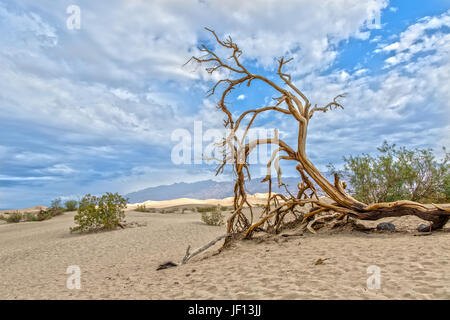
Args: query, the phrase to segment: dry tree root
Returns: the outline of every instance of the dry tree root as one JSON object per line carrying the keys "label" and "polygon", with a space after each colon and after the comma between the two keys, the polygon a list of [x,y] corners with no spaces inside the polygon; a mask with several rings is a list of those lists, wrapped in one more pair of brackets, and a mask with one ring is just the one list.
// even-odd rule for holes
{"label": "dry tree root", "polygon": [[310,232],[314,234],[316,233],[314,229],[312,228],[313,224],[320,220],[324,220],[325,219],[337,217],[341,213],[337,212],[336,213],[324,216],[316,216],[313,220],[308,223],[307,228]]}
{"label": "dry tree root", "polygon": [[[344,94],[337,95],[332,101],[323,106],[313,105],[301,90],[295,86],[291,80],[291,76],[283,71],[284,66],[293,60],[282,57],[278,61],[278,67],[276,72],[277,80],[251,72],[240,60],[242,52],[230,36],[222,41],[213,30],[205,29],[212,34],[218,45],[230,51],[231,55],[222,57],[204,45],[198,49],[204,54],[198,57],[194,56],[185,64],[192,62],[207,66],[204,69],[211,74],[220,71],[229,77],[218,80],[209,92],[210,96],[221,90],[217,108],[225,114],[224,125],[230,132],[217,146],[223,154],[218,168],[216,174],[222,173],[226,164],[232,163],[236,177],[234,189],[234,210],[227,222],[227,234],[242,234],[244,238],[250,238],[255,231],[262,230],[278,233],[283,227],[285,218],[292,215],[295,220],[306,222],[315,219],[307,224],[307,229],[313,230],[312,226],[317,220],[313,216],[325,211],[333,211],[340,214],[331,216],[339,220],[346,216],[361,220],[376,220],[387,217],[397,217],[407,215],[414,215],[424,220],[430,221],[432,230],[441,229],[450,218],[450,208],[436,205],[432,209],[419,203],[405,200],[385,203],[365,204],[354,198],[345,191],[346,185],[336,174],[334,184],[325,178],[309,159],[306,153],[306,141],[309,123],[315,114],[343,108],[339,100]],[[255,221],[253,209],[247,198],[245,187],[245,180],[250,178],[248,157],[251,152],[261,145],[272,145],[276,147],[267,164],[267,175],[261,182],[268,182],[268,192],[267,203],[260,217]],[[275,112],[291,118],[297,122],[297,144],[295,149],[278,137],[277,130],[272,138],[258,139],[245,143],[249,131],[258,115],[268,112]],[[258,107],[247,110],[235,118],[234,113],[228,109],[226,99],[232,91],[244,84],[249,87],[255,81],[259,81],[275,92],[273,105]],[[293,162],[300,176],[297,194],[291,194],[287,188],[288,196],[278,193],[272,193],[272,179],[271,170],[272,166],[276,168],[278,187],[286,187],[282,181],[282,171],[279,165],[280,160]],[[315,188],[319,188],[334,202],[330,204],[319,199]],[[302,213],[306,206],[313,206],[313,211],[307,214]],[[249,208],[250,216],[243,214],[244,205]],[[232,237],[226,237],[224,247],[231,241]],[[244,133],[241,137],[236,133],[242,129]]]}

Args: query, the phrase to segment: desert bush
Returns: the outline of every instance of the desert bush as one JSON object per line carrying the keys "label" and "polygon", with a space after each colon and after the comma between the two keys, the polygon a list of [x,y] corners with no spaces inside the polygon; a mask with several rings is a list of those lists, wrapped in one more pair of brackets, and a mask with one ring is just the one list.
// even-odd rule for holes
{"label": "desert bush", "polygon": [[217,207],[212,207],[215,209],[212,211],[205,211],[201,212],[201,217],[202,221],[208,225],[218,226],[223,224],[224,222],[224,216],[218,209],[217,211]]}
{"label": "desert bush", "polygon": [[137,209],[136,207],[135,211],[140,212],[144,212],[153,213],[157,212],[157,210],[153,208],[147,208],[145,204],[143,205],[137,205]]}
{"label": "desert bush", "polygon": [[50,218],[61,215],[64,213],[65,209],[63,208],[55,209],[51,208],[47,210],[47,214],[51,217]]}
{"label": "desert bush", "polygon": [[137,209],[136,207],[135,211],[142,212],[147,212],[147,209],[145,205],[137,205]]}
{"label": "desert bush", "polygon": [[42,221],[50,219],[52,216],[49,210],[44,210],[42,208],[36,216],[37,221]]}
{"label": "desert bush", "polygon": [[377,150],[381,153],[377,156],[367,155],[344,157],[345,164],[344,171],[340,173],[350,184],[350,190],[355,198],[365,203],[388,202],[402,199],[423,202],[448,202],[450,198],[450,173],[449,166],[450,154],[444,149],[444,159],[440,162],[435,159],[432,149],[415,149],[409,150],[404,147],[396,148],[395,144],[390,145],[386,142]]}
{"label": "desert bush", "polygon": [[17,212],[12,212],[14,213],[9,213],[7,218],[6,219],[7,222],[10,223],[17,223],[21,221],[22,219],[22,214],[21,214]]}
{"label": "desert bush", "polygon": [[137,205],[137,209],[136,207],[135,211],[142,212],[152,212],[152,209],[151,208],[147,208],[145,204],[143,205]]}
{"label": "desert bush", "polygon": [[50,209],[44,210],[42,208],[36,216],[36,221],[41,221],[48,220],[57,215],[62,214],[62,213],[63,212],[58,209],[48,208]]}
{"label": "desert bush", "polygon": [[25,216],[25,221],[31,222],[32,221],[38,221],[37,215],[35,213],[31,212],[26,212],[24,216]]}
{"label": "desert bush", "polygon": [[10,223],[15,223],[20,222],[23,220],[28,222],[35,221],[41,221],[50,219],[55,216],[62,214],[63,212],[60,210],[49,208],[48,210],[44,210],[42,209],[37,213],[30,212],[26,212],[22,214],[18,212],[11,213],[5,218],[3,219]]}
{"label": "desert bush", "polygon": [[203,213],[208,212],[213,212],[217,210],[217,207],[213,206],[209,206],[211,207],[198,207],[196,208],[197,212]]}
{"label": "desert bush", "polygon": [[165,214],[169,213],[173,213],[177,212],[177,209],[164,209],[160,211],[160,213]]}
{"label": "desert bush", "polygon": [[50,208],[52,209],[59,210],[63,209],[62,204],[62,200],[59,198],[55,199],[51,202]]}
{"label": "desert bush", "polygon": [[69,200],[65,202],[65,207],[67,211],[76,211],[78,207],[78,202],[75,200]]}
{"label": "desert bush", "polygon": [[118,227],[123,220],[125,216],[124,210],[126,206],[128,199],[126,199],[117,193],[113,194],[111,193],[107,193],[99,197],[93,196],[89,194],[85,195],[79,203],[78,212],[74,219],[77,226],[71,229],[71,232],[79,231],[82,232],[94,231],[106,229],[107,230],[112,230]]}

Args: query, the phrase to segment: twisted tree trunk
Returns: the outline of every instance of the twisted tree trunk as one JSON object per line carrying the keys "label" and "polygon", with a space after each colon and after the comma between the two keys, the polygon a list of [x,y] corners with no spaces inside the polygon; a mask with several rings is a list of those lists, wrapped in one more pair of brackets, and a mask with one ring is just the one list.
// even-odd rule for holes
{"label": "twisted tree trunk", "polygon": [[[231,51],[231,57],[221,58],[213,51],[203,45],[198,49],[205,54],[200,57],[192,57],[189,61],[207,65],[206,71],[211,74],[223,69],[236,78],[227,78],[219,80],[208,93],[213,96],[219,86],[224,85],[217,107],[225,114],[225,127],[230,129],[230,133],[219,146],[224,153],[216,174],[223,172],[225,165],[232,162],[236,176],[234,191],[234,210],[227,222],[227,233],[243,233],[245,238],[250,237],[255,230],[263,228],[278,231],[284,218],[290,213],[305,223],[313,219],[315,215],[330,211],[341,213],[338,218],[346,215],[362,220],[376,220],[387,217],[397,217],[407,215],[413,215],[431,222],[431,229],[435,230],[443,227],[450,218],[450,208],[436,205],[431,208],[417,202],[405,200],[384,203],[366,204],[359,201],[345,192],[345,185],[336,174],[334,184],[326,179],[308,158],[305,150],[309,122],[316,112],[324,112],[343,107],[338,100],[345,95],[337,95],[330,103],[322,107],[311,104],[306,96],[291,81],[291,75],[282,72],[283,66],[293,59],[279,59],[277,74],[283,85],[279,85],[266,77],[251,72],[239,61],[242,52],[230,36],[222,42],[214,31],[206,28],[211,33],[219,45]],[[271,144],[278,146],[267,164],[267,175],[262,182],[268,182],[268,192],[267,204],[259,220],[255,222],[252,207],[247,198],[245,187],[246,178],[250,179],[248,156],[258,145]],[[256,117],[260,114],[268,111],[277,112],[294,118],[298,123],[298,138],[296,151],[278,137],[276,133],[274,138],[264,139],[256,139],[244,145],[244,141]],[[244,111],[235,121],[225,102],[226,98],[235,87],[245,84],[249,87],[254,80],[261,81],[281,96],[274,99],[276,104]],[[272,194],[271,165],[276,167],[279,188],[283,186],[281,169],[278,164],[280,160],[294,161],[301,178],[297,195]],[[332,204],[321,201],[317,195],[313,181],[319,187],[334,201]],[[242,137],[237,137],[236,133],[246,117],[251,115]],[[298,215],[298,208],[308,204],[313,206],[309,213]],[[250,221],[243,213],[243,209],[246,204],[250,209]]]}

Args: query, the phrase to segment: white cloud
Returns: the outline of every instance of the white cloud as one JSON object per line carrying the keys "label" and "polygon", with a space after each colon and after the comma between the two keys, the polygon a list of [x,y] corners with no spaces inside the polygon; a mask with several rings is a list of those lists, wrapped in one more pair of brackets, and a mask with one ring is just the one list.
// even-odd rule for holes
{"label": "white cloud", "polygon": [[112,89],[111,92],[116,96],[120,98],[120,99],[127,100],[138,103],[139,102],[139,98],[134,94],[125,89],[119,88],[115,88],[117,89]]}
{"label": "white cloud", "polygon": [[377,36],[373,37],[370,41],[371,43],[375,43],[379,42],[382,38],[381,36]]}
{"label": "white cloud", "polygon": [[359,76],[364,74],[368,72],[369,72],[369,70],[365,68],[360,68],[362,69],[357,69],[354,73],[355,76]]}
{"label": "white cloud", "polygon": [[12,176],[0,175],[0,181],[49,181],[54,180],[57,178],[50,176],[30,177],[22,177]]}
{"label": "white cloud", "polygon": [[450,10],[441,15],[433,17],[426,17],[421,19],[416,23],[410,26],[403,32],[399,35],[399,40],[383,47],[382,51],[389,53],[393,53],[394,55],[386,59],[386,67],[393,66],[407,61],[420,54],[426,54],[438,50],[440,54],[444,54],[448,55],[450,51],[450,34],[441,32],[438,30],[444,27],[450,27]]}
{"label": "white cloud", "polygon": [[70,165],[64,164],[59,163],[45,169],[36,170],[36,172],[41,173],[49,173],[55,175],[69,175],[78,172],[69,166]]}
{"label": "white cloud", "polygon": [[243,100],[247,97],[243,94],[240,94],[237,98],[237,100]]}
{"label": "white cloud", "polygon": [[[334,1],[325,6],[315,1],[264,1],[244,3],[240,1],[145,1],[111,1],[107,6],[98,2],[81,1],[82,23],[78,33],[65,28],[67,16],[64,4],[43,0],[34,4],[34,10],[40,9],[50,21],[45,21],[36,13],[15,13],[0,6],[2,16],[8,23],[0,32],[0,36],[15,35],[8,45],[9,51],[21,53],[6,55],[0,65],[2,72],[0,79],[0,98],[7,103],[0,105],[0,111],[15,119],[25,119],[31,123],[64,130],[60,137],[74,142],[98,139],[145,142],[151,144],[165,144],[170,132],[206,115],[201,106],[188,106],[185,98],[198,84],[193,79],[205,80],[210,78],[204,71],[192,72],[192,68],[181,66],[190,56],[197,53],[195,48],[199,40],[211,37],[202,26],[214,27],[220,35],[231,34],[244,50],[244,59],[256,59],[258,65],[269,66],[275,57],[286,54],[297,58],[290,67],[293,74],[302,74],[329,66],[335,60],[337,43],[350,37],[366,37],[365,24],[387,4],[385,0],[350,0]],[[222,116],[206,117],[211,125],[222,126]],[[41,43],[49,43],[54,47],[50,52]],[[28,1],[19,1],[26,9]],[[149,93],[148,84],[153,87]]]}
{"label": "white cloud", "polygon": [[[345,109],[316,115],[310,122],[309,139],[309,148],[313,157],[319,164],[323,159],[323,154],[327,154],[327,161],[330,161],[330,157],[335,156],[337,162],[343,156],[349,153],[374,152],[376,147],[384,140],[401,145],[424,148],[433,147],[438,155],[442,146],[450,146],[450,65],[449,34],[429,34],[421,32],[423,44],[433,40],[433,51],[427,51],[427,45],[421,48],[427,52],[415,51],[420,56],[416,59],[406,59],[400,53],[389,58],[393,67],[375,76],[357,72],[343,77],[344,70],[321,76],[312,74],[297,82],[298,86],[306,92],[312,103],[327,104],[336,94],[346,92],[347,96],[343,101]],[[435,21],[435,25],[439,25],[438,20],[445,20],[444,15],[438,18],[428,18],[418,22],[420,28],[413,25],[407,29],[423,29],[423,21]],[[399,44],[389,48],[394,51],[403,46],[405,39],[401,35]],[[331,150],[334,155],[330,155],[330,144],[334,145]],[[404,63],[399,64],[396,59]]]}

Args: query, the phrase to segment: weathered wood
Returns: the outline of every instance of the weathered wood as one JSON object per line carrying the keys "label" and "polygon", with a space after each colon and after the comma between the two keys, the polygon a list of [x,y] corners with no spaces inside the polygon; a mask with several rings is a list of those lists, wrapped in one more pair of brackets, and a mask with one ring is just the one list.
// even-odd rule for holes
{"label": "weathered wood", "polygon": [[230,236],[231,235],[227,233],[216,238],[207,244],[197,249],[191,253],[190,252],[190,244],[187,248],[186,253],[181,262],[180,265],[182,265],[186,263],[193,257],[206,250],[210,247],[212,246],[222,239]]}

